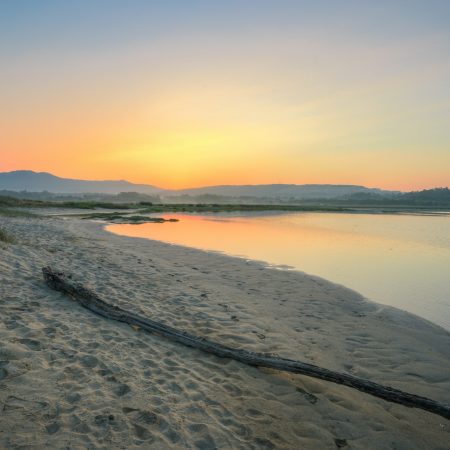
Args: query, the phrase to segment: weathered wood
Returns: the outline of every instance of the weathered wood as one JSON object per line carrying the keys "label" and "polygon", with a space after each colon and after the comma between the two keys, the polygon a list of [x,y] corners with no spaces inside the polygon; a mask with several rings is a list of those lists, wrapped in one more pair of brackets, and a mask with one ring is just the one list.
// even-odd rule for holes
{"label": "weathered wood", "polygon": [[74,282],[61,272],[57,272],[46,266],[42,270],[46,284],[51,288],[69,295],[84,307],[104,317],[139,327],[149,332],[158,334],[181,344],[207,352],[223,358],[229,358],[251,366],[263,367],[296,373],[320,379],[347,386],[391,402],[428,411],[450,420],[450,405],[412,394],[350,375],[333,371],[303,362],[239,349],[231,348],[179,330],[144,317],[139,316],[103,301],[93,292],[82,285]]}

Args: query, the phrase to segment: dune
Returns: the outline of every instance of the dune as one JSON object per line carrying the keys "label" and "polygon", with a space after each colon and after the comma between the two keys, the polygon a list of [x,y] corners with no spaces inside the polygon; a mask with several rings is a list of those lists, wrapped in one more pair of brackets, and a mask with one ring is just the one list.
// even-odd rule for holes
{"label": "dune", "polygon": [[300,360],[367,379],[450,404],[450,336],[447,331],[411,314],[370,302],[352,290],[303,273],[270,269],[259,263],[143,239],[121,237],[106,232],[101,223],[71,218],[0,218],[0,227],[15,239],[0,244],[0,448],[191,449],[447,449],[450,441],[450,421],[431,413],[386,402],[349,388],[300,375],[253,367],[191,349],[131,326],[96,316],[62,294],[49,289],[42,280],[41,267],[51,265],[73,275],[109,302],[125,309],[225,345]]}

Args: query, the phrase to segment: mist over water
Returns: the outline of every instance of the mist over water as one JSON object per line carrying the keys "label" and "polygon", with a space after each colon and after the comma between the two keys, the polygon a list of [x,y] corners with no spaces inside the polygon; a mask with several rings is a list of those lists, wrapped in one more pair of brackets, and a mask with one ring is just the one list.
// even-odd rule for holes
{"label": "mist over water", "polygon": [[288,266],[344,285],[379,303],[393,306],[416,314],[450,330],[450,216],[387,215],[312,213],[272,214],[250,214],[237,215],[223,214],[200,215],[178,214],[164,214],[165,218],[178,218],[179,222],[158,224],[152,223],[137,225],[113,225],[106,227],[109,231],[126,236],[141,237],[207,250],[213,250],[266,262],[272,265]]}

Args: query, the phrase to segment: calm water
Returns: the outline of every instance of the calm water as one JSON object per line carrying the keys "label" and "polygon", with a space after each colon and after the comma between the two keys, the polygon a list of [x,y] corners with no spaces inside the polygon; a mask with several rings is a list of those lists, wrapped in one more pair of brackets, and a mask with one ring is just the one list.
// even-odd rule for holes
{"label": "calm water", "polygon": [[419,315],[450,330],[450,216],[379,215],[311,213],[269,214],[260,215],[198,215],[166,214],[166,218],[178,218],[180,222],[159,224],[125,225],[110,225],[108,230],[119,234],[136,237],[144,237],[201,249],[221,251],[229,254],[268,262],[274,265],[287,266],[337,282],[353,289],[376,302],[390,305]]}

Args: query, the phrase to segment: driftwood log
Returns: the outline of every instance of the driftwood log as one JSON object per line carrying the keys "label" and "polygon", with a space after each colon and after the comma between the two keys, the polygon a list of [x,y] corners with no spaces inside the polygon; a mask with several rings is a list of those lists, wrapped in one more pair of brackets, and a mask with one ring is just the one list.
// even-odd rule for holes
{"label": "driftwood log", "polygon": [[54,271],[49,266],[42,269],[45,282],[53,289],[69,295],[81,305],[95,313],[107,318],[139,327],[149,332],[158,334],[178,343],[224,358],[229,358],[251,366],[263,367],[296,373],[347,386],[388,401],[410,407],[418,408],[441,416],[450,420],[450,405],[412,394],[350,375],[333,371],[303,362],[239,349],[231,348],[179,330],[144,317],[139,316],[103,301],[93,292],[82,285],[73,281],[63,273]]}

